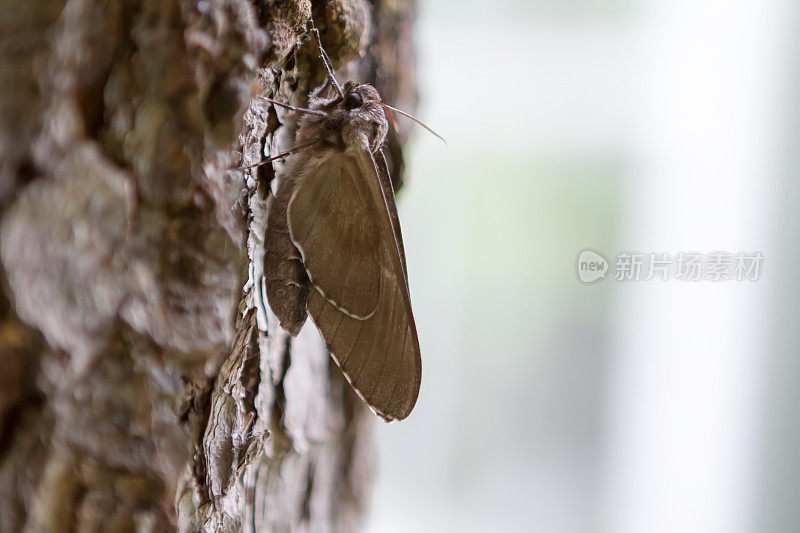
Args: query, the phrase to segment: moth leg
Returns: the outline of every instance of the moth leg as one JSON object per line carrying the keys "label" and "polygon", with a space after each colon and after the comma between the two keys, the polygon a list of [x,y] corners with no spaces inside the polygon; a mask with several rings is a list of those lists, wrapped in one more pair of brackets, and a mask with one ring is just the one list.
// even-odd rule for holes
{"label": "moth leg", "polygon": [[285,158],[298,152],[306,148],[304,147],[295,147],[291,149],[274,156],[267,158],[263,160],[258,163],[246,166],[238,167],[235,169],[240,170],[249,170],[257,167],[262,166],[273,161],[279,160]]}
{"label": "moth leg", "polygon": [[278,106],[289,110],[295,112],[320,116],[327,116],[324,112],[311,109],[303,108],[284,103],[264,96],[260,96],[259,98],[265,101]]}

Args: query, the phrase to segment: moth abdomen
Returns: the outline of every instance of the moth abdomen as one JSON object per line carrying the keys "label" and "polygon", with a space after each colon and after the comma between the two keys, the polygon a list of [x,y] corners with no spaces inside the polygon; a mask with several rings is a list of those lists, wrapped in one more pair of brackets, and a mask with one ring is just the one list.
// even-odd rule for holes
{"label": "moth abdomen", "polygon": [[291,183],[283,182],[279,188],[277,193],[270,202],[267,229],[265,240],[265,252],[264,267],[268,300],[273,311],[278,318],[282,327],[293,336],[297,335],[307,319],[306,305],[309,287],[309,280],[299,252],[290,238],[286,217],[286,208],[291,191]]}

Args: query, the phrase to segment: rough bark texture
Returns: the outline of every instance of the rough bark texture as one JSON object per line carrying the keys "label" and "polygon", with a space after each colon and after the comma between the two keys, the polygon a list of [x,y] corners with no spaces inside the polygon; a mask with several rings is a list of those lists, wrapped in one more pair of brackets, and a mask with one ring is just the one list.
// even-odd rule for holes
{"label": "rough bark texture", "polygon": [[[416,102],[411,35],[413,4],[408,0],[272,0],[0,0],[0,364],[0,531],[227,531],[350,530],[357,525],[368,495],[372,454],[369,438],[373,415],[360,403],[332,364],[310,321],[295,341],[281,331],[263,298],[262,264],[266,198],[283,167],[266,165],[247,171],[230,170],[291,147],[294,120],[257,97],[261,95],[300,104],[324,77],[313,43],[305,42],[304,31],[311,14],[340,73],[375,84],[387,102],[412,110]],[[406,128],[389,140],[394,178],[402,175],[401,147]]]}

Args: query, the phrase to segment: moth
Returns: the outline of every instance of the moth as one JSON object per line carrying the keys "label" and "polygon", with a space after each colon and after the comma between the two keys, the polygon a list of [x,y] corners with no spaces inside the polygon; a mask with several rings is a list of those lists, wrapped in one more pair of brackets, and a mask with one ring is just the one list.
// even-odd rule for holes
{"label": "moth", "polygon": [[[330,61],[323,49],[315,29],[321,57],[329,78],[311,97],[308,108],[299,108],[264,98],[300,114],[294,148],[258,164],[287,157],[287,166],[275,195],[269,201],[264,264],[268,302],[283,328],[296,337],[309,314],[316,325],[332,358],[361,399],[387,422],[408,417],[418,399],[421,379],[421,355],[410,298],[403,243],[393,189],[381,148],[388,132],[387,109],[414,118],[382,102],[377,90],[370,85],[348,82],[342,87],[335,78]],[[335,91],[332,97],[320,96],[328,83]]]}

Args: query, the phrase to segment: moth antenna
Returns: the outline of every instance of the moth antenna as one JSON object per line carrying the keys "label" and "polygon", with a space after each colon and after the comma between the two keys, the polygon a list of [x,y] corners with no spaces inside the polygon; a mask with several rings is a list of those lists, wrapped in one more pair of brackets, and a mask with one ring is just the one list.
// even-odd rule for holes
{"label": "moth antenna", "polygon": [[260,95],[260,98],[266,101],[284,108],[294,111],[302,113],[311,114],[319,116],[327,116],[327,114],[321,111],[297,107],[286,104]]}
{"label": "moth antenna", "polygon": [[336,79],[335,75],[334,75],[332,62],[322,46],[321,39],[319,32],[314,25],[312,18],[311,20],[311,30],[315,37],[319,48],[320,55],[326,69],[328,76],[328,78],[331,82],[339,96],[344,100],[344,93],[342,88]]}
{"label": "moth antenna", "polygon": [[424,123],[413,116],[412,115],[378,100],[372,100],[367,103],[375,103],[380,105],[386,109],[400,114],[410,119],[425,129],[439,139],[446,145],[448,144],[445,139],[431,128]]}
{"label": "moth antenna", "polygon": [[387,115],[388,121],[394,132],[397,133],[397,129],[396,120],[394,114],[391,110],[387,109]]}

